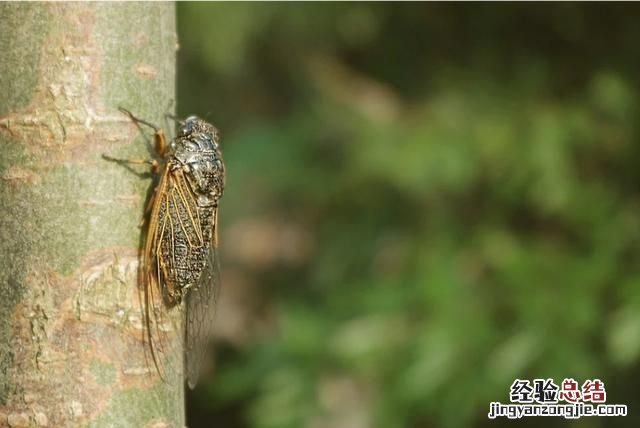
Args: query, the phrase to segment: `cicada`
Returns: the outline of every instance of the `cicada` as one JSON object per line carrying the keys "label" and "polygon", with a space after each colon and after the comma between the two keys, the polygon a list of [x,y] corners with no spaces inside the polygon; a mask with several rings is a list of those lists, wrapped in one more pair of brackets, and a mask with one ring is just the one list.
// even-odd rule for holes
{"label": "cicada", "polygon": [[163,356],[166,352],[163,323],[168,319],[167,312],[180,310],[184,336],[184,366],[187,383],[192,389],[196,385],[210,332],[216,291],[219,286],[218,235],[218,210],[225,183],[225,169],[219,144],[219,132],[214,126],[195,116],[177,122],[176,136],[168,143],[162,129],[136,117],[128,111],[121,108],[142,131],[142,124],[153,129],[155,150],[159,159],[148,161],[131,161],[104,156],[108,160],[131,163],[149,163],[152,172],[159,175],[158,183],[149,201],[146,213],[146,223],[139,274],[144,303],[145,335],[155,367],[163,379]]}

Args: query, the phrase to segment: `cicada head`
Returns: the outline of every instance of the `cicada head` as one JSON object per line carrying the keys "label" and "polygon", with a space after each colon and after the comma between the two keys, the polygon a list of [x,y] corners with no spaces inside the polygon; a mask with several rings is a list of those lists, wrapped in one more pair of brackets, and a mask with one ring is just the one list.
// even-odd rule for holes
{"label": "cicada head", "polygon": [[184,172],[192,189],[198,198],[198,204],[202,206],[216,205],[224,190],[224,166],[219,146],[219,134],[217,129],[209,123],[195,116],[191,116],[182,122],[175,139],[172,144],[171,152]]}

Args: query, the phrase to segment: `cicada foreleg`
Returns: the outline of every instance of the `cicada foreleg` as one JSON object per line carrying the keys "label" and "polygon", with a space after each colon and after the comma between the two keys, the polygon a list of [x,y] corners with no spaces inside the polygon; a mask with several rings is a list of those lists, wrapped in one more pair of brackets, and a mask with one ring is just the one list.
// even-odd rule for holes
{"label": "cicada foreleg", "polygon": [[[141,126],[144,125],[150,127],[154,132],[154,141],[153,146],[155,150],[159,155],[164,157],[167,149],[166,139],[162,130],[162,129],[145,120],[139,118],[135,116],[128,110],[119,106],[119,110],[127,115],[136,126],[147,144],[151,145],[151,141]],[[146,164],[150,166],[150,173],[156,173],[159,171],[159,163],[156,159],[150,160],[126,159],[113,157],[105,154],[101,156],[106,160],[122,164]]]}
{"label": "cicada foreleg", "polygon": [[167,147],[166,138],[162,129],[159,127],[145,120],[139,118],[135,116],[128,110],[122,107],[118,107],[120,111],[128,115],[129,117],[134,123],[138,128],[140,132],[144,137],[147,144],[151,145],[150,141],[142,129],[142,124],[150,128],[154,131],[154,141],[153,146],[155,150],[160,156],[164,157],[167,151]]}
{"label": "cicada foreleg", "polygon": [[[148,145],[152,145],[148,136],[144,131],[142,125],[149,127],[154,131],[154,141],[153,145],[155,150],[159,155],[164,157],[167,147],[165,136],[161,128],[145,120],[139,118],[134,115],[128,110],[119,106],[119,110],[127,115],[136,126]],[[126,166],[129,165],[149,165],[151,174],[157,174],[160,170],[160,163],[155,159],[146,160],[117,158],[104,154],[102,154],[103,159],[121,164],[137,175],[143,175]],[[147,216],[151,210],[155,194],[150,197],[139,225],[141,228],[144,224]]]}

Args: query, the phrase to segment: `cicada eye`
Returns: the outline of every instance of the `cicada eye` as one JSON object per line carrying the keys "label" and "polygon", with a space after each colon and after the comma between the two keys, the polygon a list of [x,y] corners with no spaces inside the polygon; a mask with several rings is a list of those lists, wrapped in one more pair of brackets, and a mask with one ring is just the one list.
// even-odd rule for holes
{"label": "cicada eye", "polygon": [[183,136],[186,136],[192,133],[194,129],[195,123],[194,119],[196,117],[192,116],[185,120],[184,124],[181,129],[179,133]]}

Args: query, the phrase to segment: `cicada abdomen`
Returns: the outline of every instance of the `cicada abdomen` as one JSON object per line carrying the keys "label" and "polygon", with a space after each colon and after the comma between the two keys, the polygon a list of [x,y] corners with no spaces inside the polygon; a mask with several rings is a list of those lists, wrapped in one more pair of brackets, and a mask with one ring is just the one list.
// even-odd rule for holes
{"label": "cicada abdomen", "polygon": [[134,117],[129,111],[123,110],[138,124],[153,126],[156,150],[161,158],[159,162],[151,161],[152,169],[160,172],[159,182],[150,201],[144,245],[142,250],[141,283],[144,298],[146,337],[154,364],[160,375],[164,378],[164,361],[171,347],[165,336],[165,326],[172,318],[170,312],[179,311],[182,323],[185,375],[189,386],[193,388],[197,382],[201,363],[210,334],[216,291],[219,286],[219,264],[217,252],[218,205],[224,189],[225,171],[219,144],[219,135],[216,128],[198,117],[193,116],[178,122],[177,136],[167,145],[161,129]]}

